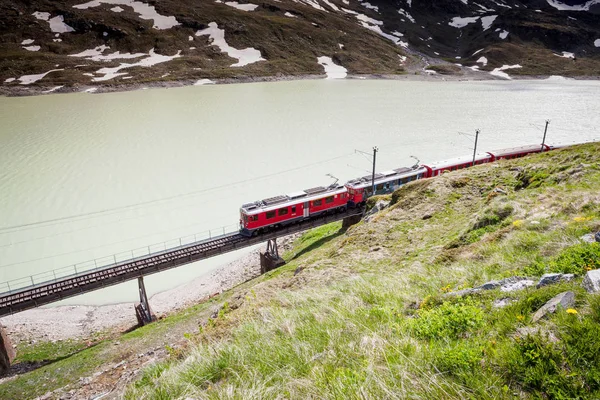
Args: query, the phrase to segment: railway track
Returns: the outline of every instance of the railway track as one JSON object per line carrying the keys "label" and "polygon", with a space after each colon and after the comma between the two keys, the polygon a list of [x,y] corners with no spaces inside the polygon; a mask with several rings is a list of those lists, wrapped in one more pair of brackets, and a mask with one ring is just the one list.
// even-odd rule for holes
{"label": "railway track", "polygon": [[339,214],[323,216],[250,238],[234,233],[173,248],[124,261],[108,267],[104,267],[52,280],[7,293],[0,293],[0,317],[51,303],[81,294],[187,264],[264,242],[268,240],[298,232],[346,218],[362,214],[362,210],[353,209]]}

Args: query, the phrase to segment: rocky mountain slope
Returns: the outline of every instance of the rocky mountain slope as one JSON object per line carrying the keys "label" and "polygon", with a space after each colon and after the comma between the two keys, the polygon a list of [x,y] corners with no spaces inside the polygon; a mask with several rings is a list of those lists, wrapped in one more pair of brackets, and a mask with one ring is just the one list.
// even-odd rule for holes
{"label": "rocky mountain slope", "polygon": [[264,0],[253,3],[249,2],[202,0],[183,2],[172,0],[69,0],[60,2],[47,0],[17,1],[0,0],[0,80],[3,91],[27,91],[34,87],[104,87],[143,83],[177,81],[205,83],[220,79],[250,80],[259,77],[272,77],[329,74],[331,78],[349,75],[444,74],[470,74],[485,78],[506,78],[510,75],[535,75],[600,76],[600,3],[596,0],[570,0],[563,3],[556,0],[427,0],[366,1],[348,0]]}

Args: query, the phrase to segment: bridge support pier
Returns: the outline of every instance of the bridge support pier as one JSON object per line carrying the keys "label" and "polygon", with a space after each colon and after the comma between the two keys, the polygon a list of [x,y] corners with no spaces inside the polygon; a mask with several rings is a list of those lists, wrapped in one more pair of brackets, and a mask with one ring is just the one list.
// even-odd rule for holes
{"label": "bridge support pier", "polygon": [[135,311],[139,326],[143,326],[152,322],[156,321],[156,317],[151,311],[147,296],[145,289],[144,281],[143,276],[138,278],[138,285],[140,300],[140,302],[135,304]]}
{"label": "bridge support pier", "polygon": [[263,254],[261,251],[260,256],[261,274],[265,273],[281,266],[285,264],[285,261],[279,256],[276,238],[267,241],[267,249]]}
{"label": "bridge support pier", "polygon": [[350,216],[343,219],[342,228],[342,230],[346,230],[351,226],[356,224],[361,221],[362,217],[362,214],[355,214],[357,215]]}
{"label": "bridge support pier", "polygon": [[2,325],[0,325],[0,377],[8,372],[9,372],[11,364],[14,359],[16,355],[15,351],[9,338],[7,333]]}

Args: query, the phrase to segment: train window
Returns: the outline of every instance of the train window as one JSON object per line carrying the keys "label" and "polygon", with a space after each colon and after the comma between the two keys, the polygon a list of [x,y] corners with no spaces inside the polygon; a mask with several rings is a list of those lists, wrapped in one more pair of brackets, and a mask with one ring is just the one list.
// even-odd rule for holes
{"label": "train window", "polygon": [[266,212],[266,218],[269,219],[274,218],[276,213],[274,212],[276,211],[268,211],[270,212]]}
{"label": "train window", "polygon": [[376,190],[381,190],[383,188],[383,184],[378,184],[380,185],[376,185]]}
{"label": "train window", "polygon": [[258,215],[251,215],[253,216],[249,216],[249,220],[250,222],[254,222],[258,220]]}
{"label": "train window", "polygon": [[332,196],[328,196],[330,197],[325,198],[325,203],[327,204],[335,202],[334,201],[334,197]]}
{"label": "train window", "polygon": [[291,210],[292,214],[295,214],[296,212],[296,206],[294,205]]}
{"label": "train window", "polygon": [[313,201],[313,206],[321,206],[322,204],[322,200],[321,199]]}
{"label": "train window", "polygon": [[278,210],[278,215],[281,216],[286,215],[288,214],[288,210],[287,208],[283,208]]}

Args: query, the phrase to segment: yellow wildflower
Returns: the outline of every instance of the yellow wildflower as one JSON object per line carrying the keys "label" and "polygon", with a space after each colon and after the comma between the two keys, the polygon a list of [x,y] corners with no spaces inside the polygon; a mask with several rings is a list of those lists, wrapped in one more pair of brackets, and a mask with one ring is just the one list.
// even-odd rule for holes
{"label": "yellow wildflower", "polygon": [[523,220],[516,220],[514,221],[513,222],[513,226],[517,228],[521,228],[519,227],[523,226],[524,222]]}
{"label": "yellow wildflower", "polygon": [[577,310],[570,308],[565,311],[569,314],[578,314]]}
{"label": "yellow wildflower", "polygon": [[522,315],[518,315],[517,318],[518,321],[522,321],[524,320],[524,316]]}
{"label": "yellow wildflower", "polygon": [[576,216],[578,217],[574,217],[573,220],[574,221],[579,223],[580,222],[585,222],[591,220],[591,217],[587,217]]}

